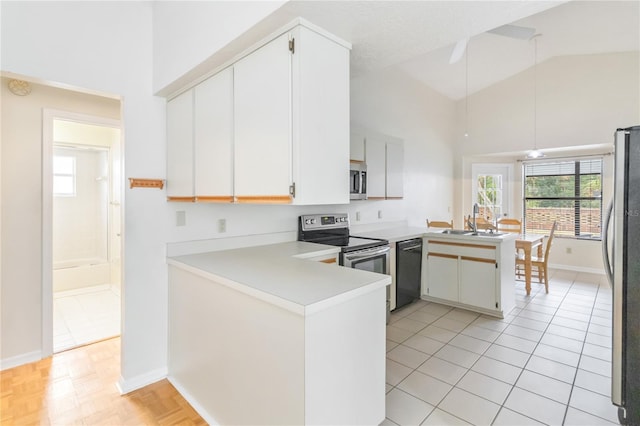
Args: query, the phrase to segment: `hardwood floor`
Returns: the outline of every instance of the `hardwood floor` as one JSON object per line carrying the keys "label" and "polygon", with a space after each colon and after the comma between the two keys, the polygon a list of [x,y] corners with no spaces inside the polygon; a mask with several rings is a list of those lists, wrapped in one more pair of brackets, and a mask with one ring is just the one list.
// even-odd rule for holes
{"label": "hardwood floor", "polygon": [[125,395],[120,395],[116,387],[119,377],[120,355],[120,338],[115,338],[60,353],[46,359],[0,372],[0,424],[5,425],[201,425],[207,424],[166,379]]}

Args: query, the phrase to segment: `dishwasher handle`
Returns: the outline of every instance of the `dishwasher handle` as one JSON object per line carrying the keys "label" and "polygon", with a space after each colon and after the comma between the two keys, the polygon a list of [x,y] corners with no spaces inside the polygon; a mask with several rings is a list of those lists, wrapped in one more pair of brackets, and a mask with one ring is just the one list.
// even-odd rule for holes
{"label": "dishwasher handle", "polygon": [[422,249],[422,244],[417,244],[412,246],[406,247],[402,247],[401,250],[404,251],[411,251],[417,249]]}

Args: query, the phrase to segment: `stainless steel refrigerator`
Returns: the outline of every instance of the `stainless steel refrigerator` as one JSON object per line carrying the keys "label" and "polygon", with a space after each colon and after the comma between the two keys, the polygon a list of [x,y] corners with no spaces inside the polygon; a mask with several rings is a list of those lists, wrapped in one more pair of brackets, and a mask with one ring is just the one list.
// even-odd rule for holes
{"label": "stainless steel refrigerator", "polygon": [[612,289],[613,312],[612,317],[612,378],[611,401],[619,407],[618,416],[621,424],[640,425],[640,125],[624,129],[618,129],[615,134],[615,155],[614,196],[606,216],[602,241],[605,267]]}

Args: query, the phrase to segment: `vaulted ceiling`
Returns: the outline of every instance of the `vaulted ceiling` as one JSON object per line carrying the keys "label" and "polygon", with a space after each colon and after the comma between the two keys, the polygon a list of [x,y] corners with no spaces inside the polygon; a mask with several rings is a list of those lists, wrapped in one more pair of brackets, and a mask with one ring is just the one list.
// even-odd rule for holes
{"label": "vaulted ceiling", "polygon": [[[538,63],[556,56],[638,51],[640,43],[640,1],[345,1],[301,1],[293,0],[284,4],[276,13],[288,18],[301,16],[352,43],[351,64],[353,77],[389,67],[396,67],[451,99],[456,100],[520,72],[534,65],[534,45],[533,41],[515,39],[485,32],[505,24],[512,24],[535,28],[538,47],[537,58]],[[450,55],[456,43],[463,38],[470,38],[466,54],[455,64],[449,64]]]}

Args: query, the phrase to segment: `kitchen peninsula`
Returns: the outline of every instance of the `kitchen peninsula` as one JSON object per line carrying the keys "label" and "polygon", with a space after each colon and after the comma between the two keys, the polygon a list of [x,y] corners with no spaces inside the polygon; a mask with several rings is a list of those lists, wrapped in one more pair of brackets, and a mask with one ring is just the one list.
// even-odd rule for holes
{"label": "kitchen peninsula", "polygon": [[427,232],[424,236],[425,256],[423,260],[424,275],[422,289],[422,299],[458,307],[503,318],[515,305],[514,267],[515,263],[515,242],[517,235],[512,233],[497,234],[493,233],[476,233],[460,230],[444,230],[446,231]]}
{"label": "kitchen peninsula", "polygon": [[207,421],[223,424],[379,424],[385,418],[385,355],[386,287],[391,281],[390,276],[337,266],[323,261],[336,258],[338,247],[296,241],[168,258],[169,272],[169,380]]}

